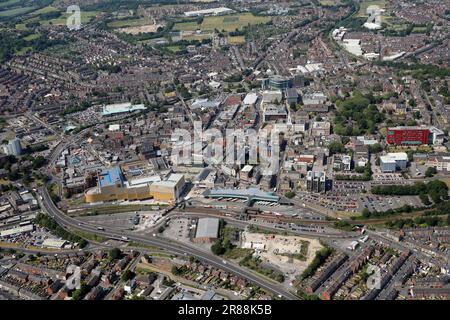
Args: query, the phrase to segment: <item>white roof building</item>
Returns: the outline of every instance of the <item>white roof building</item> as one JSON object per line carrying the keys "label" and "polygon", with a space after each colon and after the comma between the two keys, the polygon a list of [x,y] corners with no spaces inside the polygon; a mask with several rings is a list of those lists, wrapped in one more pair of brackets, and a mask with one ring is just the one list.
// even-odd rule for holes
{"label": "white roof building", "polygon": [[67,242],[66,240],[57,239],[53,238],[48,238],[47,240],[46,238],[42,244],[43,247],[52,248],[63,248]]}
{"label": "white roof building", "polygon": [[219,229],[219,219],[215,218],[200,218],[198,221],[196,233],[196,238],[210,238],[212,239],[217,238]]}
{"label": "white roof building", "polygon": [[258,98],[257,94],[255,93],[248,93],[245,97],[243,101],[244,105],[254,105],[256,102]]}
{"label": "white roof building", "polygon": [[188,17],[202,16],[213,15],[221,15],[234,13],[235,11],[231,9],[224,7],[219,7],[217,8],[213,8],[201,10],[193,11],[188,11],[183,14]]}

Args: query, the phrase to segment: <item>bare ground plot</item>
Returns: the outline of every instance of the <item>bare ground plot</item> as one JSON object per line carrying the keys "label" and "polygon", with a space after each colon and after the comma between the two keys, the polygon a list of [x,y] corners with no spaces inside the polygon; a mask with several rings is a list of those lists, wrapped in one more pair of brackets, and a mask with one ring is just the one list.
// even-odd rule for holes
{"label": "bare ground plot", "polygon": [[150,25],[136,26],[131,27],[127,27],[118,29],[118,31],[129,34],[149,33],[153,33],[157,32],[158,28],[162,26],[160,25],[155,25],[154,24]]}
{"label": "bare ground plot", "polygon": [[289,278],[293,278],[307,267],[315,257],[315,253],[323,247],[317,239],[312,239],[295,236],[288,236],[269,234],[265,234],[244,232],[242,236],[242,247],[244,248],[255,249],[263,263],[274,265]]}

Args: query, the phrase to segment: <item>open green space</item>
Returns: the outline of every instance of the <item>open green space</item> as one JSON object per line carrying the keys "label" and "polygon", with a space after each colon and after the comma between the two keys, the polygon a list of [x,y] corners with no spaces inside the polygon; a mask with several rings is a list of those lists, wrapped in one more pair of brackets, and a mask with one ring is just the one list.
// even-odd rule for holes
{"label": "open green space", "polygon": [[40,14],[44,14],[52,12],[56,12],[60,10],[55,7],[51,6],[48,6],[44,7],[33,12],[33,14],[39,15]]}
{"label": "open green space", "polygon": [[367,10],[368,7],[373,6],[377,6],[383,9],[386,7],[386,0],[371,0],[369,1],[364,1],[360,2],[360,9],[358,13],[357,12],[356,17],[368,17]]}
{"label": "open green space", "polygon": [[6,1],[0,2],[0,9],[15,5],[16,4],[20,2],[22,0],[8,0]]}
{"label": "open green space", "polygon": [[[59,18],[47,20],[44,20],[40,23],[43,25],[65,25],[67,22],[67,18],[72,14],[68,13],[63,13],[63,15]],[[93,18],[99,14],[99,12],[95,11],[82,11],[81,14],[81,22],[82,24],[89,23]]]}
{"label": "open green space", "polygon": [[192,21],[177,23],[174,26],[173,30],[188,31],[194,31],[199,29],[204,30],[217,30],[221,31],[223,30],[227,32],[235,31],[237,29],[242,29],[246,26],[251,25],[263,24],[268,22],[272,19],[269,17],[259,16],[255,16],[250,13],[242,13],[238,14],[223,16],[219,16],[205,17],[200,25],[196,20]]}
{"label": "open green space", "polygon": [[14,17],[23,14],[33,11],[36,8],[32,6],[27,6],[25,7],[20,7],[2,11],[0,11],[0,16],[1,18],[5,18]]}
{"label": "open green space", "polygon": [[245,36],[229,36],[228,39],[228,43],[233,45],[238,44],[242,44],[246,42]]}
{"label": "open green space", "polygon": [[154,21],[153,20],[148,18],[149,17],[141,17],[143,18],[133,19],[121,19],[113,21],[108,23],[108,27],[114,28],[133,27],[147,25],[153,25]]}
{"label": "open green space", "polygon": [[106,237],[92,233],[80,231],[74,231],[73,233],[81,237],[82,238],[92,241],[100,243],[104,242],[108,240]]}
{"label": "open green space", "polygon": [[23,38],[23,39],[27,41],[31,41],[37,39],[41,37],[41,34],[37,33],[38,34],[31,34]]}

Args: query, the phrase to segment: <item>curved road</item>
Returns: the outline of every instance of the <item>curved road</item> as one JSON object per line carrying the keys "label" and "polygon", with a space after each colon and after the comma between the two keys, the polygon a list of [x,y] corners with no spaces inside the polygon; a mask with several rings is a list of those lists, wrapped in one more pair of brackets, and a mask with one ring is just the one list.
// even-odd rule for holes
{"label": "curved road", "polygon": [[253,273],[233,263],[224,260],[214,255],[182,243],[167,239],[163,239],[156,237],[149,238],[141,236],[128,232],[106,229],[100,230],[94,225],[81,222],[68,216],[57,208],[51,199],[46,188],[42,187],[37,190],[42,197],[41,205],[47,212],[57,223],[66,228],[75,229],[93,233],[109,237],[127,237],[129,240],[141,243],[146,245],[159,247],[182,256],[191,255],[211,265],[226,271],[243,277],[264,289],[286,299],[294,300],[298,300],[299,298],[284,288],[281,284],[271,281]]}

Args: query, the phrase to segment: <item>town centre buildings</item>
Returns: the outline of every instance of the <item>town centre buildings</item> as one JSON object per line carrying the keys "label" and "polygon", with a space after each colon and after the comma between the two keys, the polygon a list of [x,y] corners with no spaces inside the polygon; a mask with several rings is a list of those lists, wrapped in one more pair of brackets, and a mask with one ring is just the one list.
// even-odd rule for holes
{"label": "town centre buildings", "polygon": [[89,189],[85,193],[85,199],[87,203],[122,200],[137,200],[152,199],[159,201],[171,203],[177,201],[180,197],[185,185],[184,175],[178,174],[171,174],[166,180],[162,180],[158,177],[139,178],[138,180],[126,181],[120,167],[114,167],[104,170],[98,174],[97,186]]}

